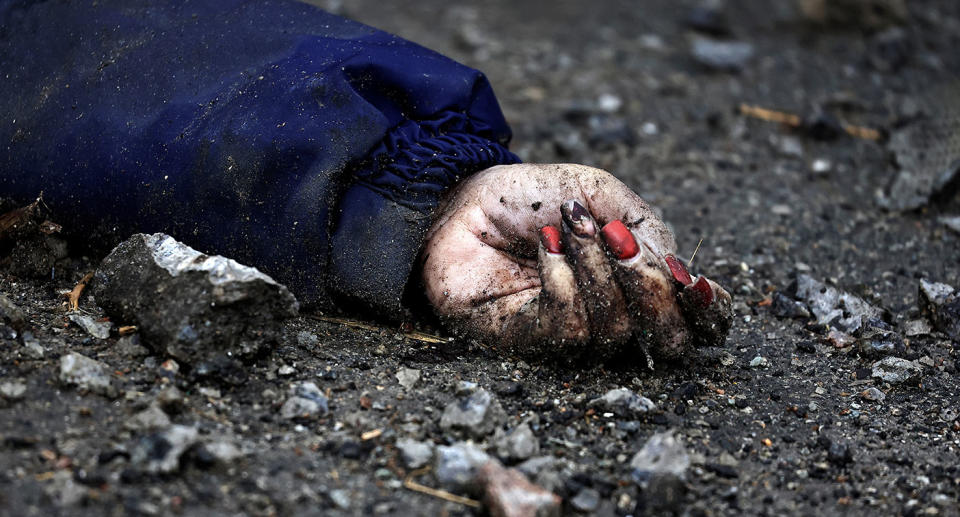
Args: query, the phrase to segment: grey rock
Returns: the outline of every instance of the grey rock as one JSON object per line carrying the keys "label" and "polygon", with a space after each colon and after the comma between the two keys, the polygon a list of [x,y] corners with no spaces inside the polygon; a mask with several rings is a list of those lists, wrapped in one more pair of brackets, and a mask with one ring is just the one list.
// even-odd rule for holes
{"label": "grey rock", "polygon": [[406,468],[411,469],[417,469],[427,464],[433,456],[433,444],[428,442],[422,442],[410,439],[402,439],[397,441],[396,446],[400,452],[401,458]]}
{"label": "grey rock", "polygon": [[313,382],[303,382],[291,386],[290,391],[290,396],[286,401],[281,408],[281,418],[288,420],[293,419],[309,419],[321,416],[326,415],[329,410],[327,399]]}
{"label": "grey rock", "polygon": [[797,297],[806,303],[819,324],[835,324],[848,333],[855,333],[859,331],[864,323],[872,319],[882,319],[883,311],[862,299],[854,295],[827,285],[814,279],[810,275],[800,274],[797,278]]}
{"label": "grey rock", "polygon": [[489,461],[480,467],[478,474],[478,482],[482,489],[485,502],[492,517],[559,517],[562,502],[560,497],[532,483],[521,473],[515,469],[509,469],[504,467],[496,461]]}
{"label": "grey rock", "polygon": [[203,361],[214,362],[225,357],[243,357],[262,351],[277,338],[280,320],[297,315],[299,305],[287,288],[255,269],[221,256],[205,255],[163,234],[137,234],[119,245],[103,260],[95,275],[92,288],[98,303],[114,320],[136,324],[146,346],[161,354],[169,355],[192,366]]}
{"label": "grey rock", "polygon": [[807,308],[803,303],[793,300],[779,292],[774,292],[772,299],[771,310],[777,317],[784,318],[789,318],[802,319],[809,318],[811,314]]}
{"label": "grey rock", "polygon": [[737,71],[743,68],[754,55],[755,51],[753,45],[746,42],[717,40],[708,38],[695,37],[691,45],[691,52],[694,59],[699,63],[713,70],[724,71]]}
{"label": "grey rock", "polygon": [[872,369],[872,377],[876,378],[893,385],[902,384],[915,384],[919,381],[922,370],[920,366],[913,362],[899,357],[887,357],[873,364]]}
{"label": "grey rock", "polygon": [[175,413],[181,411],[185,404],[185,398],[182,392],[175,386],[171,384],[166,386],[162,390],[158,392],[154,400],[156,404],[166,412],[171,412]]}
{"label": "grey rock", "polygon": [[461,489],[475,484],[479,467],[492,460],[487,454],[470,442],[458,442],[450,446],[436,446],[434,461],[434,469],[437,480],[441,485],[454,489]]}
{"label": "grey rock", "polygon": [[936,196],[947,196],[958,187],[960,176],[960,159],[954,154],[947,152],[931,152],[930,148],[935,142],[944,145],[956,145],[957,137],[950,116],[939,117],[935,116],[918,120],[892,132],[888,141],[888,147],[895,157],[899,170],[896,176],[877,200],[880,207],[893,211],[906,211],[915,210],[927,205]]}
{"label": "grey rock", "polygon": [[552,456],[539,456],[531,458],[516,466],[515,468],[524,474],[531,477],[535,477],[543,471],[554,467],[558,462],[556,458]]}
{"label": "grey rock", "polygon": [[907,321],[903,326],[904,333],[907,337],[911,337],[925,335],[929,335],[933,332],[933,328],[929,321],[922,318]]}
{"label": "grey rock", "polygon": [[0,293],[0,322],[9,326],[17,330],[21,330],[27,322],[26,314],[12,301],[6,296]]}
{"label": "grey rock", "polygon": [[595,408],[601,411],[611,412],[619,416],[628,416],[645,413],[656,408],[656,405],[648,398],[641,396],[626,388],[619,388],[608,391],[601,397],[592,400],[588,403],[588,407]]}
{"label": "grey rock", "polygon": [[28,387],[22,382],[11,381],[0,384],[0,397],[1,397],[9,401],[14,401],[21,400],[25,395]]}
{"label": "grey rock", "polygon": [[749,363],[750,368],[765,368],[769,366],[769,362],[768,359],[760,355],[756,355]]}
{"label": "grey rock", "polygon": [[218,440],[208,442],[203,444],[203,449],[217,462],[221,464],[228,464],[244,456],[243,451],[232,442],[225,440]]}
{"label": "grey rock", "polygon": [[469,381],[459,381],[455,388],[455,394],[458,396],[466,396],[471,394],[477,391],[478,387],[477,383]]}
{"label": "grey rock", "polygon": [[494,440],[496,447],[497,454],[500,458],[515,461],[525,460],[539,453],[540,449],[540,445],[539,441],[527,424],[521,424],[507,432],[498,431]]}
{"label": "grey rock", "polygon": [[870,358],[877,358],[892,355],[900,355],[906,351],[906,346],[902,336],[893,330],[891,326],[881,320],[874,319],[867,322],[861,332],[861,336],[858,342],[861,355]]}
{"label": "grey rock", "polygon": [[921,278],[919,290],[919,299],[921,311],[926,315],[936,329],[945,333],[951,340],[960,340],[960,294],[952,286],[942,283],[930,282]]}
{"label": "grey rock", "polygon": [[300,331],[297,335],[297,341],[299,346],[307,348],[311,348],[317,346],[319,343],[319,339],[317,335],[311,332],[307,331]]}
{"label": "grey rock", "polygon": [[124,427],[129,430],[136,431],[142,431],[159,429],[168,427],[171,423],[169,417],[161,408],[152,404],[145,409],[135,414],[124,423]]}
{"label": "grey rock", "polygon": [[349,510],[351,506],[351,496],[349,491],[345,489],[335,489],[330,491],[327,495],[331,503],[339,509],[342,510]]}
{"label": "grey rock", "polygon": [[481,439],[502,425],[506,417],[505,413],[496,397],[487,391],[480,389],[468,397],[453,402],[446,406],[441,417],[440,425],[443,430],[456,432]]}
{"label": "grey rock", "polygon": [[883,392],[875,387],[871,387],[860,393],[862,399],[867,401],[874,402],[883,402],[886,396]]}
{"label": "grey rock", "polygon": [[139,358],[148,356],[150,352],[147,348],[142,345],[139,334],[133,334],[120,337],[117,341],[116,349],[122,356],[133,358]]}
{"label": "grey rock", "polygon": [[171,473],[179,469],[181,455],[198,442],[198,433],[195,427],[181,425],[172,425],[166,429],[145,436],[139,439],[133,447],[131,453],[131,465],[142,471],[155,474],[166,473]]}
{"label": "grey rock", "polygon": [[672,476],[682,480],[686,478],[686,472],[690,465],[690,458],[683,445],[677,438],[673,430],[655,434],[646,442],[640,451],[635,454],[630,463],[633,470],[634,479],[640,483],[648,482],[659,476]]}
{"label": "grey rock", "polygon": [[80,389],[111,397],[116,396],[117,392],[108,366],[100,362],[77,353],[70,353],[60,357],[60,370],[59,379],[63,384],[76,386]]}
{"label": "grey rock", "polygon": [[24,354],[28,357],[34,359],[41,359],[45,356],[46,350],[37,338],[29,331],[24,331],[22,335],[23,347]]}
{"label": "grey rock", "polygon": [[585,513],[594,512],[600,504],[600,495],[596,490],[589,488],[582,488],[570,501],[570,505],[576,510]]}
{"label": "grey rock", "polygon": [[107,339],[110,335],[110,331],[112,327],[112,323],[108,321],[102,322],[95,319],[91,316],[77,312],[73,312],[68,315],[69,319],[83,329],[92,336],[101,339]]}
{"label": "grey rock", "polygon": [[48,485],[44,489],[45,494],[60,508],[67,508],[79,505],[84,502],[87,497],[88,492],[87,488],[74,481],[72,471],[68,469],[56,472]]}
{"label": "grey rock", "polygon": [[419,382],[421,375],[420,369],[402,368],[396,373],[396,377],[401,386],[408,390],[412,389]]}
{"label": "grey rock", "polygon": [[940,223],[944,225],[955,233],[960,234],[960,216],[943,216],[938,219]]}

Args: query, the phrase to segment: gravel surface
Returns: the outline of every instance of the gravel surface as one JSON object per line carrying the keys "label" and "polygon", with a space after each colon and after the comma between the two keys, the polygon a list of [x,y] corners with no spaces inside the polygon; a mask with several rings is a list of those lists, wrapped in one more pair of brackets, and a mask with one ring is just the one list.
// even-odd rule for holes
{"label": "gravel surface", "polygon": [[[429,342],[390,326],[353,326],[314,318],[308,308],[267,321],[269,340],[255,341],[256,329],[244,328],[252,357],[171,355],[98,305],[88,290],[71,312],[67,293],[105,257],[66,254],[55,229],[41,221],[0,242],[0,515],[501,515],[534,510],[547,514],[830,515],[956,515],[960,491],[960,382],[956,361],[960,276],[959,202],[947,171],[910,170],[910,174],[941,174],[940,192],[907,192],[913,211],[889,211],[904,175],[886,142],[838,134],[836,120],[892,133],[949,111],[931,110],[929,100],[953,88],[960,65],[960,3],[910,0],[904,16],[877,8],[869,16],[819,15],[846,25],[816,25],[791,2],[744,0],[716,10],[714,1],[489,1],[484,3],[327,1],[320,5],[415,40],[487,72],[515,131],[513,149],[526,161],[583,163],[608,169],[661,209],[688,257],[703,239],[693,267],[725,285],[734,297],[735,321],[727,342],[675,363],[586,365],[579,369],[519,361],[495,353],[495,343]],[[794,112],[810,122],[802,131],[744,116],[736,108],[742,103]],[[832,5],[893,5],[901,2],[845,0]],[[460,499],[422,493],[421,486],[446,490]],[[425,321],[411,323],[428,333],[444,333]]]}

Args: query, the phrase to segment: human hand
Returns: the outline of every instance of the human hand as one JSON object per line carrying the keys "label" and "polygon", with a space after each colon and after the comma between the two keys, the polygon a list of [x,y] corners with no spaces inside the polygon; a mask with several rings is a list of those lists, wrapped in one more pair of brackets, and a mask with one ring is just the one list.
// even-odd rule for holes
{"label": "human hand", "polygon": [[578,165],[521,164],[492,167],[466,179],[449,195],[425,241],[422,275],[428,298],[443,321],[480,338],[506,344],[512,352],[529,356],[552,352],[568,353],[585,352],[607,356],[643,342],[652,353],[675,358],[692,345],[717,344],[724,342],[732,319],[731,296],[720,286],[704,277],[693,277],[675,256],[676,244],[673,235],[651,208],[624,184],[605,171]]}

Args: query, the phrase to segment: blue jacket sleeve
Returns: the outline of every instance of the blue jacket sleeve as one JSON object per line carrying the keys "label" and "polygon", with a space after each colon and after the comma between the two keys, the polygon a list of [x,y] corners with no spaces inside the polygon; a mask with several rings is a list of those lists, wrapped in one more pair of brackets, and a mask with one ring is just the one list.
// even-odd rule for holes
{"label": "blue jacket sleeve", "polygon": [[0,118],[0,195],[28,201],[42,191],[45,200],[78,235],[107,231],[119,238],[136,231],[168,233],[206,252],[225,254],[258,267],[288,285],[306,304],[321,301],[335,294],[355,298],[372,307],[396,311],[439,195],[462,177],[483,168],[518,161],[505,147],[511,135],[487,80],[480,73],[402,39],[294,1],[194,0],[190,1],[102,0],[95,2],[39,2],[0,0]]}

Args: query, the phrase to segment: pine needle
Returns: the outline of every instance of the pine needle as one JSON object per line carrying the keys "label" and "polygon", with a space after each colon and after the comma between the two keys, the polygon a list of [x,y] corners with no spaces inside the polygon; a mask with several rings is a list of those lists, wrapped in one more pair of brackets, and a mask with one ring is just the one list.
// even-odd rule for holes
{"label": "pine needle", "polygon": [[[317,315],[309,315],[310,318],[330,323],[334,323],[354,328],[373,331],[395,331],[395,329],[376,325],[357,320]],[[447,343],[450,339],[417,331],[402,333],[402,335],[409,339],[427,343]]]}
{"label": "pine needle", "polygon": [[701,238],[695,250],[692,255],[687,264],[687,266],[689,269],[692,265],[694,259],[703,241],[703,238]]}

